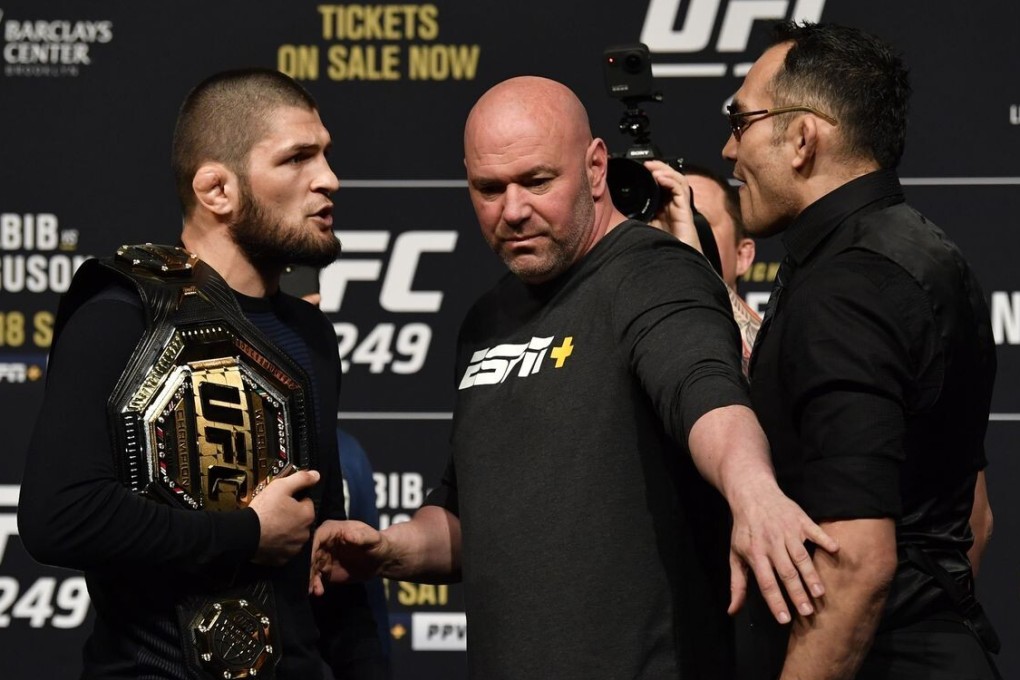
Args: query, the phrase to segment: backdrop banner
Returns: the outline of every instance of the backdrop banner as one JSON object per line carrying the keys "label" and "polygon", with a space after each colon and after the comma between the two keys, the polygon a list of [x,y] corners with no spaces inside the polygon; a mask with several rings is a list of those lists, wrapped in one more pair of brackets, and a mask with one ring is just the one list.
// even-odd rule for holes
{"label": "backdrop banner", "polygon": [[[907,149],[900,171],[909,201],[957,241],[979,275],[992,312],[999,367],[987,442],[989,491],[997,527],[976,585],[1005,645],[1000,660],[1003,677],[1020,677],[1020,655],[1008,641],[1020,639],[1018,580],[1020,506],[1012,490],[1020,483],[1020,291],[1014,257],[1020,250],[1020,97],[1020,54],[1015,47],[1020,3],[987,1],[914,4],[867,0],[605,0],[432,2],[395,4],[252,3],[239,0],[127,3],[110,0],[0,0],[0,391],[4,463],[0,468],[0,643],[6,679],[74,677],[91,619],[90,599],[81,574],[37,565],[25,552],[17,534],[16,511],[27,443],[42,396],[56,304],[81,262],[133,242],[176,242],[181,220],[168,158],[177,108],[191,87],[216,70],[248,66],[274,67],[296,78],[314,94],[335,143],[331,162],[341,181],[335,217],[345,256],[321,274],[323,308],[334,324],[345,373],[339,421],[366,448],[375,470],[375,495],[384,526],[410,517],[445,466],[454,393],[453,356],[458,324],[471,303],[505,270],[479,235],[463,176],[462,127],[470,106],[489,86],[512,75],[537,74],[560,80],[575,90],[588,107],[593,128],[613,152],[624,152],[632,141],[617,128],[626,108],[606,92],[601,61],[606,47],[637,42],[648,44],[662,102],[646,104],[653,142],[664,154],[730,173],[720,153],[730,131],[721,113],[763,44],[769,19],[800,18],[856,25],[894,42],[911,68],[914,93]],[[422,680],[464,677],[468,632],[461,587],[388,583],[395,677]],[[784,249],[777,239],[759,242],[758,261],[740,284],[747,301],[762,310]]]}

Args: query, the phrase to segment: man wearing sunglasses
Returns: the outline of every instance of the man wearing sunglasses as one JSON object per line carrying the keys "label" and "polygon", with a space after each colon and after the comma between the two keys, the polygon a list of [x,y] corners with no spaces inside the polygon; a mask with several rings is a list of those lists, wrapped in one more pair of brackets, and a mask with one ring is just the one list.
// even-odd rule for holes
{"label": "man wearing sunglasses", "polygon": [[747,677],[821,680],[857,678],[993,678],[998,675],[988,654],[998,643],[973,595],[970,517],[974,494],[986,462],[983,447],[995,370],[995,356],[987,309],[980,287],[960,252],[939,229],[906,204],[895,170],[903,151],[910,85],[902,62],[889,46],[859,31],[838,26],[783,23],[777,27],[772,44],[752,67],[734,98],[729,117],[732,133],[723,151],[740,181],[741,212],[750,235],[782,234],[787,249],[750,362],[751,400],[767,434],[781,487],[841,544],[837,556],[816,551],[814,561],[828,588],[813,617],[796,617],[789,629],[769,621],[758,597],[750,597],[751,643],[741,654]]}

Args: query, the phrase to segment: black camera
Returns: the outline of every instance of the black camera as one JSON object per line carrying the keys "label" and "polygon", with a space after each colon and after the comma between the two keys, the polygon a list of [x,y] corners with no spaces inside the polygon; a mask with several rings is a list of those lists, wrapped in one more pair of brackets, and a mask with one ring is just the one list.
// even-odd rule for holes
{"label": "black camera", "polygon": [[[662,205],[671,200],[671,192],[659,186],[642,162],[649,160],[661,160],[679,171],[683,170],[683,159],[678,157],[665,157],[651,141],[651,129],[649,117],[640,106],[643,102],[662,102],[663,94],[655,91],[649,50],[643,42],[608,47],[604,52],[603,66],[607,91],[610,96],[621,100],[627,108],[619,123],[619,130],[633,138],[633,144],[622,154],[609,154],[607,182],[613,204],[627,217],[645,222],[651,221]],[[691,204],[695,224],[703,252],[715,270],[721,274],[721,266],[717,245],[707,220],[695,209],[692,196]]]}
{"label": "black camera", "polygon": [[653,91],[654,84],[649,50],[643,43],[609,47],[604,54],[604,74],[608,94],[624,102],[626,110],[619,124],[619,130],[633,138],[633,143],[623,154],[610,154],[607,182],[614,205],[628,217],[647,222],[654,216],[662,204],[669,199],[669,194],[658,186],[642,163],[647,160],[663,160],[679,170],[683,167],[681,158],[665,158],[651,141],[650,120],[639,104],[649,101],[662,102],[662,94]]}
{"label": "black camera", "polygon": [[641,43],[612,47],[605,49],[605,76],[607,89],[611,97],[638,102],[650,99],[661,101],[661,95],[656,95],[653,91],[654,82],[648,47]]}

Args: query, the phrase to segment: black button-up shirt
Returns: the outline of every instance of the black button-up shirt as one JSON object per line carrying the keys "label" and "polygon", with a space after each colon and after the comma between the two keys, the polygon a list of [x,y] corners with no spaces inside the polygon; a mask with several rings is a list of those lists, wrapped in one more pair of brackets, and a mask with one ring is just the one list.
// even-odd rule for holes
{"label": "black button-up shirt", "polygon": [[[878,171],[853,180],[809,206],[786,231],[783,238],[792,264],[772,319],[767,319],[751,362],[752,403],[768,436],[780,486],[816,520],[895,518],[898,545],[916,544],[934,557],[962,583],[967,584],[969,568],[965,555],[973,540],[968,524],[976,473],[986,465],[983,446],[995,369],[994,346],[984,297],[961,254],[939,229],[906,205],[898,180],[892,171]],[[881,626],[886,629],[950,607],[936,584],[908,561],[900,549],[900,562]]]}

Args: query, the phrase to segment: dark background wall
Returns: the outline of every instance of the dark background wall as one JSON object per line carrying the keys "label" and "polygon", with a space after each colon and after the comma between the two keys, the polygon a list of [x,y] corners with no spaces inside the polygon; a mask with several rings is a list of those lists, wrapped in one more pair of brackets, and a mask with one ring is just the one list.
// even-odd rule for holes
{"label": "dark background wall", "polygon": [[[647,106],[654,140],[664,153],[728,171],[719,154],[728,132],[721,111],[759,49],[766,18],[799,17],[857,25],[895,42],[911,65],[915,92],[907,152],[901,170],[909,201],[946,229],[968,255],[982,282],[994,316],[1000,368],[988,436],[989,485],[997,526],[977,587],[1007,647],[1000,660],[1005,677],[1020,676],[1017,560],[1020,509],[1013,491],[1020,479],[1015,447],[1020,435],[1020,293],[1013,260],[1020,249],[1020,95],[1015,37],[1020,11],[1013,2],[888,3],[881,0],[700,0],[455,2],[397,5],[328,5],[302,1],[253,3],[238,0],[125,3],[108,0],[0,0],[0,453],[0,638],[5,678],[72,677],[89,624],[88,599],[79,574],[35,565],[22,548],[14,522],[24,453],[40,399],[55,302],[83,257],[109,254],[122,242],[175,240],[180,222],[167,156],[176,108],[190,87],[215,70],[251,65],[280,68],[302,81],[316,97],[335,141],[334,168],[342,179],[337,216],[347,255],[323,275],[324,306],[337,327],[339,347],[347,363],[340,421],[367,449],[375,466],[377,499],[385,523],[412,513],[443,467],[453,393],[452,356],[458,322],[469,304],[502,270],[479,238],[462,179],[461,125],[473,100],[499,79],[525,73],[551,76],[573,87],[589,107],[593,127],[615,152],[630,144],[616,129],[624,108],[604,92],[600,55],[610,45],[643,41],[650,46],[664,102]],[[397,678],[449,678],[463,674],[464,622],[461,590],[392,583],[389,588]],[[743,293],[762,307],[782,246],[760,242],[760,265],[743,285]]]}

